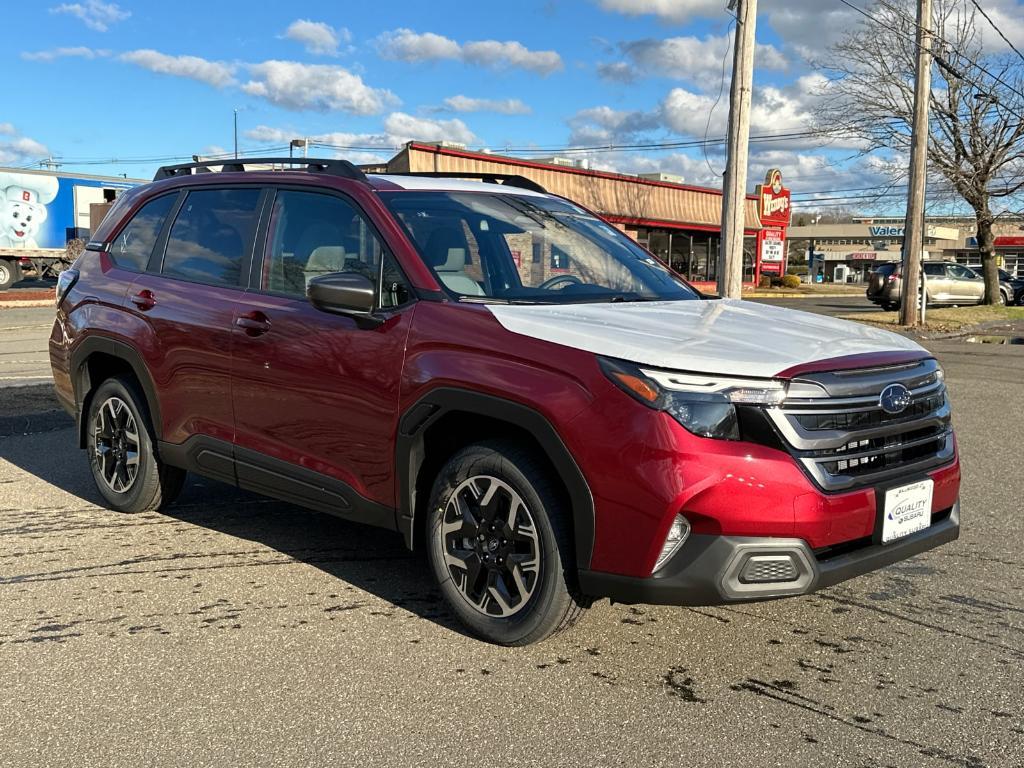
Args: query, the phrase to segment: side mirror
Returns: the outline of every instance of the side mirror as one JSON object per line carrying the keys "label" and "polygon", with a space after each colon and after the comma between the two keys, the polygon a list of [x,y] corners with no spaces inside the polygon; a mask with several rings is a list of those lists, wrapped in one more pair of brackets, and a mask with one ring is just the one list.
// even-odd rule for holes
{"label": "side mirror", "polygon": [[376,306],[376,293],[374,284],[367,276],[357,273],[346,272],[321,275],[310,280],[306,289],[308,299],[314,307],[323,311],[338,314],[369,318]]}

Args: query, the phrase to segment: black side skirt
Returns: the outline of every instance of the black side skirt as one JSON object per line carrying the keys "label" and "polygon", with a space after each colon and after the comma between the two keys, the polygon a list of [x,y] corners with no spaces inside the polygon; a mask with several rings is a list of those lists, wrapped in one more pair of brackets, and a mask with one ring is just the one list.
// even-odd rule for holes
{"label": "black side skirt", "polygon": [[328,476],[251,450],[238,447],[227,442],[200,435],[194,435],[181,444],[158,442],[157,449],[161,460],[168,464],[217,480],[310,509],[353,521],[396,531],[396,515],[394,509],[365,498],[344,482]]}

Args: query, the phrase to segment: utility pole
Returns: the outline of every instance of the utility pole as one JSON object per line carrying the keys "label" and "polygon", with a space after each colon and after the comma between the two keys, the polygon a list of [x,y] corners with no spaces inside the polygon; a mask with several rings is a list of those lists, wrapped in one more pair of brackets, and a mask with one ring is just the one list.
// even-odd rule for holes
{"label": "utility pole", "polygon": [[238,109],[236,107],[233,111],[234,123],[234,158],[238,159],[238,121],[237,117],[238,113]]}
{"label": "utility pole", "polygon": [[920,322],[918,300],[919,290],[924,304],[924,292],[919,288],[924,236],[924,202],[926,190],[927,162],[927,144],[929,133],[929,118],[928,109],[931,90],[932,36],[932,0],[918,0],[916,41],[917,51],[908,196],[904,233],[902,261],[902,280],[900,321],[903,326],[916,326]]}
{"label": "utility pole", "polygon": [[750,114],[757,5],[757,0],[730,0],[729,8],[736,12],[736,27],[730,99],[729,127],[727,149],[727,164],[724,177],[720,245],[716,270],[718,294],[724,298],[740,298],[742,282]]}

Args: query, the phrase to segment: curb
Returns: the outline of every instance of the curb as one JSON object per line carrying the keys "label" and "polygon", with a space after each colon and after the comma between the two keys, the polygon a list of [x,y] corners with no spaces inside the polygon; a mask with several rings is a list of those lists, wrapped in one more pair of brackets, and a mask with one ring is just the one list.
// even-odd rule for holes
{"label": "curb", "polygon": [[0,310],[8,308],[29,308],[54,307],[54,301],[52,298],[47,300],[0,300]]}
{"label": "curb", "polygon": [[863,296],[859,293],[854,294],[848,293],[817,293],[813,294],[803,293],[785,293],[763,292],[754,292],[740,295],[742,299],[755,298],[813,299],[818,298],[853,298]]}

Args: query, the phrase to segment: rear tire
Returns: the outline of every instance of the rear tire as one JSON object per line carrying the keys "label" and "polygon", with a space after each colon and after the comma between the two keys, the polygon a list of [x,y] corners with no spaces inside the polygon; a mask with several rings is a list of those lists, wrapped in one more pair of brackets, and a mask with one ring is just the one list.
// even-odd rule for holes
{"label": "rear tire", "polygon": [[4,291],[21,280],[21,273],[20,266],[17,262],[4,259],[0,259],[0,291]]}
{"label": "rear tire", "polygon": [[186,471],[161,463],[154,450],[155,441],[146,402],[133,381],[127,379],[111,378],[103,382],[92,395],[86,419],[87,449],[90,466],[96,486],[109,508],[126,513],[160,510],[170,504],[181,491],[186,475]]}
{"label": "rear tire", "polygon": [[522,646],[537,642],[570,627],[590,604],[575,590],[569,513],[546,467],[528,451],[508,441],[492,441],[469,446],[454,454],[438,475],[431,494],[427,527],[428,559],[446,601],[463,624],[480,638],[499,645]]}

